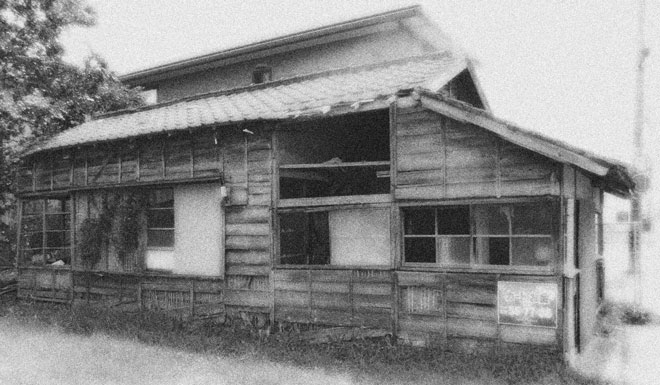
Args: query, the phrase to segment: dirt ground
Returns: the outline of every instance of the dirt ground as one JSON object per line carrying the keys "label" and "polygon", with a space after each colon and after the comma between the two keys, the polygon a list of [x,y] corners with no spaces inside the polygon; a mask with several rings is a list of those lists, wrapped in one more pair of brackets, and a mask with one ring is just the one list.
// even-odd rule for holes
{"label": "dirt ground", "polygon": [[0,384],[65,384],[69,385],[110,384],[170,385],[179,384],[306,384],[354,384],[346,375],[327,373],[319,369],[301,369],[262,361],[258,362],[249,357],[241,359],[186,353],[175,350],[116,339],[101,335],[83,336],[67,334],[37,325],[19,325],[11,320],[0,318]]}

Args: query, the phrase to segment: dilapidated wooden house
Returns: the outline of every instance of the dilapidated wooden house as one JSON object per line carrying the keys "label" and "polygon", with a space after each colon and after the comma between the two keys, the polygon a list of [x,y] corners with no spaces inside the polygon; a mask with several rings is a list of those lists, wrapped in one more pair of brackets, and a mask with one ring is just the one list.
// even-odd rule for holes
{"label": "dilapidated wooden house", "polygon": [[169,311],[201,318],[246,313],[258,322],[294,322],[388,330],[403,341],[457,346],[532,344],[572,353],[591,336],[602,288],[601,212],[604,192],[627,197],[634,187],[624,166],[518,127],[493,116],[469,62],[416,7],[409,7],[123,75],[126,84],[143,87],[156,104],[101,116],[32,146],[23,156],[17,179],[20,227],[18,256],[19,297],[68,302],[86,301]]}

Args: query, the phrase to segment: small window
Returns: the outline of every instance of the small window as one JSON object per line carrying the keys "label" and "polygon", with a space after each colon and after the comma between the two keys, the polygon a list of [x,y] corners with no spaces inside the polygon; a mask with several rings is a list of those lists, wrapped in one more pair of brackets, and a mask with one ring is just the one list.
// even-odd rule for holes
{"label": "small window", "polygon": [[147,211],[147,247],[154,248],[174,248],[174,233],[175,229],[174,222],[174,202],[172,189],[164,189],[162,190],[154,190],[149,193],[149,203]]}
{"label": "small window", "polygon": [[70,265],[71,247],[71,200],[67,198],[52,198],[50,199],[27,200],[22,203],[21,230],[21,241],[20,245],[21,257],[21,264],[44,265]]}
{"label": "small window", "polygon": [[253,84],[259,84],[267,82],[272,81],[272,68],[266,65],[258,65],[253,72],[252,79]]}
{"label": "small window", "polygon": [[454,265],[549,266],[554,264],[556,254],[554,238],[557,212],[555,203],[521,203],[513,204],[468,205],[415,208],[403,209],[404,245],[404,263],[412,263]]}

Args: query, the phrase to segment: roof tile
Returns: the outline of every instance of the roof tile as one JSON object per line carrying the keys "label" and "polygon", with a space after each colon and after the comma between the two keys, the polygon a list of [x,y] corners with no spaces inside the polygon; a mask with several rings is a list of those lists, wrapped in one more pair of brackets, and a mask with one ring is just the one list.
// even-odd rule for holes
{"label": "roof tile", "polygon": [[324,113],[335,106],[350,105],[356,102],[386,98],[400,90],[421,86],[428,81],[441,78],[458,67],[466,66],[464,59],[455,57],[448,53],[442,53],[429,56],[415,57],[374,65],[332,71],[203,95],[120,113],[108,115],[72,128],[33,146],[27,153],[72,146],[95,142],[113,140],[224,123],[255,120],[279,120],[316,112]]}

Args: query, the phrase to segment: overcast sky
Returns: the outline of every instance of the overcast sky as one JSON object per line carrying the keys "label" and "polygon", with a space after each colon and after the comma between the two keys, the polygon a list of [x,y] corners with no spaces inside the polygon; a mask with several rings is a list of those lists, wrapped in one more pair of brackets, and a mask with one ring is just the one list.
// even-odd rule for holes
{"label": "overcast sky", "polygon": [[[424,0],[417,1],[376,0],[275,0],[205,0],[191,1],[169,0],[90,0],[98,15],[97,27],[67,30],[63,38],[70,60],[77,62],[92,50],[107,59],[112,69],[120,74],[176,60],[412,4],[421,4],[426,15],[478,62],[477,75],[495,115],[600,154],[631,162],[637,44],[637,2],[632,0]],[[660,140],[660,1],[647,0],[646,41],[651,53],[646,66],[646,147],[657,170],[660,166]]]}

